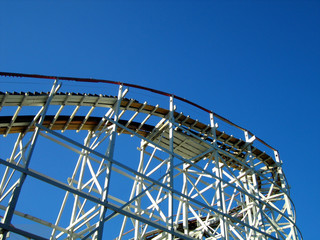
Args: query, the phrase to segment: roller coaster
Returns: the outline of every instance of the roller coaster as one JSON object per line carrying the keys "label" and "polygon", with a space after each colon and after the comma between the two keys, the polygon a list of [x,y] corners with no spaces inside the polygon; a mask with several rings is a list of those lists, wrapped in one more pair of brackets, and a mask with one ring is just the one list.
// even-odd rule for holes
{"label": "roller coaster", "polygon": [[[15,79],[17,91],[8,91],[2,87],[0,94],[0,131],[1,135],[0,172],[1,179],[0,188],[0,235],[3,240],[17,236],[21,239],[155,239],[218,239],[303,239],[295,223],[295,213],[289,190],[278,151],[248,130],[197,104],[176,95],[132,84],[98,79],[49,76],[30,74],[0,72],[0,82]],[[25,79],[45,81],[50,88],[40,92],[24,91]],[[98,94],[91,87],[82,93],[63,90],[65,82],[71,89],[82,83],[97,86],[110,95]]]}

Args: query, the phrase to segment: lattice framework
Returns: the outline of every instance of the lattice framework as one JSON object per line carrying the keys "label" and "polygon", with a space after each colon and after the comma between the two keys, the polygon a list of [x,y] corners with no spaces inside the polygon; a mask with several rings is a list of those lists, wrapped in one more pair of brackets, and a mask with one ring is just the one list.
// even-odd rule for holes
{"label": "lattice framework", "polygon": [[[49,93],[0,93],[0,108],[15,108],[11,116],[0,116],[0,132],[6,137],[10,135],[17,137],[9,157],[0,157],[2,179],[0,185],[0,208],[4,213],[1,221],[2,239],[6,239],[10,231],[33,239],[102,239],[112,232],[116,239],[299,239],[287,184],[282,168],[278,152],[246,130],[242,128],[244,140],[222,132],[218,123],[233,124],[212,112],[207,112],[208,125],[178,111],[174,103],[182,98],[168,94],[168,109],[126,98],[131,84],[119,84],[117,97],[98,95],[64,93],[60,91],[60,80],[56,78]],[[23,201],[21,192],[27,178],[35,178],[64,192],[54,221],[39,218],[31,213],[24,213],[17,209],[18,201]],[[37,141],[42,139],[58,145],[78,156],[72,173],[62,181],[30,168]],[[136,159],[117,159],[115,153],[115,148],[124,151],[129,147],[130,139],[126,138],[128,143],[119,142],[118,138],[128,134],[141,143],[137,147],[140,156]],[[14,227],[14,216],[41,224],[52,230],[48,236],[41,236],[34,232]],[[119,192],[115,190],[121,185],[132,186],[129,192]],[[24,108],[32,109],[33,115],[20,115]],[[258,142],[269,151],[273,156],[254,146]],[[103,109],[104,115],[92,116],[96,108]],[[68,115],[61,114],[67,106],[72,108]],[[115,221],[118,229],[108,222]],[[86,135],[80,134],[86,130]]]}

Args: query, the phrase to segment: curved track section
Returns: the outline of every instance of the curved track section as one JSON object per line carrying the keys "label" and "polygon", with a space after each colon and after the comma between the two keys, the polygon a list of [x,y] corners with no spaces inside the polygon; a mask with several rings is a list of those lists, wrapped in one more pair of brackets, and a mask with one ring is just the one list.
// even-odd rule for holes
{"label": "curved track section", "polygon": [[177,98],[168,95],[167,108],[127,97],[129,88],[120,83],[115,96],[67,93],[60,91],[59,81],[55,81],[50,92],[33,93],[29,92],[0,92],[0,132],[3,136],[1,146],[5,146],[0,155],[1,170],[0,201],[2,239],[8,238],[9,233],[35,239],[299,239],[287,184],[282,170],[278,152],[242,128],[238,128],[244,139],[226,132],[218,125],[229,125],[212,113],[204,113],[207,118],[207,123],[179,112],[175,105]]}

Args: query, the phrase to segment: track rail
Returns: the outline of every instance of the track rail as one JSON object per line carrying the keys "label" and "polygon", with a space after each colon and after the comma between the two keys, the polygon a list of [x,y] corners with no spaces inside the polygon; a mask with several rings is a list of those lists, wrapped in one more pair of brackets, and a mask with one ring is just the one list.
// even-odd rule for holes
{"label": "track rail", "polygon": [[[48,79],[54,80],[57,79],[64,81],[88,82],[95,83],[103,83],[117,85],[121,85],[135,88],[144,90],[165,96],[172,96],[176,99],[191,105],[208,113],[212,113],[216,117],[225,122],[243,131],[247,132],[252,136],[256,135],[247,129],[240,126],[236,124],[224,117],[200,105],[188,100],[185,98],[178,96],[174,94],[146,87],[135,84],[120,82],[109,80],[90,78],[67,77],[61,76],[52,76],[46,75],[30,74],[20,73],[4,72],[0,72],[0,76],[11,77],[29,78]],[[278,151],[273,147],[260,138],[256,136],[257,140],[274,151]]]}

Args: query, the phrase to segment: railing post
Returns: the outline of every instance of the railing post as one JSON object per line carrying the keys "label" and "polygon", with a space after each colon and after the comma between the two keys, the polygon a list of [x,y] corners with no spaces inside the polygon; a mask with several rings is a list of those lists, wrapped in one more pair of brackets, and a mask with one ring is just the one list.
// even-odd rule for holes
{"label": "railing post", "polygon": [[[169,123],[169,148],[170,152],[168,164],[168,170],[169,174],[168,185],[172,190],[173,186],[173,164],[174,156],[173,158],[174,146],[173,147],[174,140],[173,142],[174,134],[173,124],[174,118],[174,97],[170,95],[170,102]],[[170,231],[174,231],[173,220],[173,192],[174,191],[170,190],[168,194],[168,226]],[[173,240],[173,234],[169,234],[168,240]]]}
{"label": "railing post", "polygon": [[[222,182],[218,179],[222,179],[223,177],[222,164],[220,164],[219,159],[219,155],[217,149],[217,143],[216,130],[218,125],[214,121],[214,117],[212,111],[210,114],[210,121],[211,131],[213,139],[212,144],[215,149],[213,153],[215,164],[216,169],[217,169],[216,173],[217,179],[216,178],[217,203],[219,210],[225,214],[227,213],[225,202],[225,196],[223,187]],[[228,234],[228,228],[227,221],[226,217],[220,215],[219,218],[220,219],[220,223],[221,235],[223,240],[227,240],[229,239]]]}
{"label": "railing post", "polygon": [[[254,159],[251,146],[253,142],[254,142],[256,138],[255,136],[249,137],[249,134],[246,130],[244,133],[247,146],[247,154],[250,168],[252,171],[247,177],[248,190],[250,194],[254,195],[257,199],[260,199],[259,190],[257,180],[257,176],[255,172],[253,170],[255,166],[254,165]],[[251,224],[256,227],[262,231],[265,231],[265,225],[263,219],[262,212],[262,208],[260,203],[261,202],[256,200],[248,199],[248,201],[253,202],[252,211],[252,215],[253,217]],[[253,236],[257,239],[262,239],[262,235],[259,233],[254,232]]]}
{"label": "railing post", "polygon": [[[283,172],[281,167],[282,162],[279,155],[278,151],[274,151],[274,154],[277,165],[278,164],[277,168],[277,172],[279,179],[280,177],[281,184],[281,188],[286,190],[286,191],[283,195],[284,197],[285,207],[287,210],[287,211],[289,218],[291,218],[292,221],[295,222],[295,218],[291,203],[289,197],[289,187],[287,183]],[[296,227],[292,224],[291,223],[291,228],[293,240],[296,240],[298,235]]]}
{"label": "railing post", "polygon": [[[103,202],[107,202],[108,198],[109,188],[112,169],[112,162],[108,160],[107,168],[107,172],[105,180],[104,189],[102,196],[102,200]],[[117,124],[113,124],[112,129],[112,131],[106,155],[108,158],[113,159],[115,144],[116,137],[117,133]],[[100,219],[98,225],[97,231],[97,235],[96,239],[98,240],[102,240],[103,231],[104,225],[104,220],[107,209],[105,206],[101,206],[100,215]],[[116,104],[114,111],[114,121],[117,123],[119,119],[119,115],[120,107],[122,99],[123,86],[119,84],[118,96]]]}

